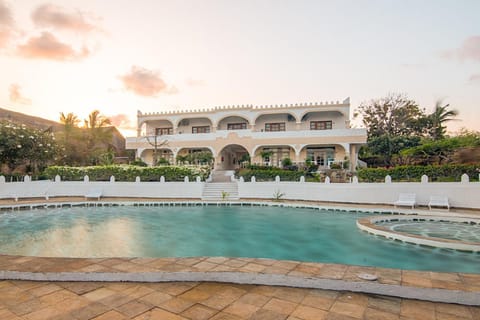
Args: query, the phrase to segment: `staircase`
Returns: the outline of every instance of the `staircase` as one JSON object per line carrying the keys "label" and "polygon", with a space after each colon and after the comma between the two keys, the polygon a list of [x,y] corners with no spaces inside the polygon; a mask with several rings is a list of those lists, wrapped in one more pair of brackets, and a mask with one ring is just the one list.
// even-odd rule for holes
{"label": "staircase", "polygon": [[212,173],[212,178],[211,182],[207,182],[204,187],[202,195],[202,200],[239,200],[238,187],[237,182],[231,180],[231,176],[233,175],[233,171],[224,171],[218,170],[213,172]]}

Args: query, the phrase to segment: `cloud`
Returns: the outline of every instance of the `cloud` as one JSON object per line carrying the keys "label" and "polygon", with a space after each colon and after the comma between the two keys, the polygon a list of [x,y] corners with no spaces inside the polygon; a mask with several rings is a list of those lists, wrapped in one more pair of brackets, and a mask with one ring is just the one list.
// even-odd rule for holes
{"label": "cloud", "polygon": [[186,80],[186,84],[189,86],[193,86],[191,87],[198,86],[203,86],[205,85],[205,81],[196,79],[189,78]]}
{"label": "cloud", "polygon": [[111,116],[107,117],[110,119],[112,125],[113,125],[119,128],[127,130],[134,130],[137,128],[135,123],[125,114],[119,114]]}
{"label": "cloud", "polygon": [[20,85],[16,84],[11,84],[9,88],[9,98],[11,102],[16,103],[30,105],[32,100],[25,97],[24,97],[20,91],[21,89]]}
{"label": "cloud", "polygon": [[0,0],[0,25],[13,25],[13,20],[10,8],[3,2],[5,1]]}
{"label": "cloud", "polygon": [[480,62],[480,36],[471,36],[463,41],[462,45],[458,49],[450,50],[446,51],[441,54],[443,58],[450,59],[458,59],[462,61],[469,60]]}
{"label": "cloud", "polygon": [[77,51],[69,45],[61,42],[52,34],[49,32],[42,32],[40,36],[29,38],[26,43],[17,47],[17,50],[20,55],[27,58],[33,58],[66,61],[79,60],[85,58],[90,55],[90,51],[85,47],[78,51]]}
{"label": "cloud", "polygon": [[36,8],[31,15],[32,20],[37,27],[51,27],[60,30],[67,30],[82,33],[87,33],[100,29],[91,22],[94,18],[87,14],[78,10],[70,11],[62,7],[51,4],[45,4]]}
{"label": "cloud", "polygon": [[425,68],[425,66],[424,64],[416,63],[401,63],[400,66],[407,69],[420,69]]}
{"label": "cloud", "polygon": [[136,66],[132,66],[130,71],[126,74],[119,77],[123,84],[126,89],[133,92],[138,95],[148,97],[154,97],[161,93],[168,94],[174,94],[178,93],[178,88],[171,86],[169,87],[166,83],[161,77],[159,73],[140,67]]}
{"label": "cloud", "polygon": [[476,73],[478,74],[474,74],[470,76],[468,82],[471,84],[478,84],[476,83],[480,84],[480,73]]}
{"label": "cloud", "polygon": [[13,28],[14,24],[14,20],[13,20],[11,11],[4,1],[0,0],[0,48],[4,47],[7,43],[11,37],[14,31]]}

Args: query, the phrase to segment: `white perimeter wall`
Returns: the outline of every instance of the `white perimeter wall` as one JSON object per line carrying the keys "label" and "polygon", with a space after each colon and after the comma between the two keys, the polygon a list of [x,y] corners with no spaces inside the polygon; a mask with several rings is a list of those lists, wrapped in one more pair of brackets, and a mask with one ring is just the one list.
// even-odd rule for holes
{"label": "white perimeter wall", "polygon": [[480,182],[474,182],[462,183],[458,182],[450,183],[447,182],[441,183],[338,183],[334,184],[299,182],[238,182],[240,198],[261,198],[272,199],[277,191],[285,194],[281,199],[292,199],[318,201],[373,204],[392,204],[397,200],[400,193],[415,193],[417,196],[417,203],[420,205],[428,205],[429,199],[431,195],[436,195],[447,196],[452,207],[475,208],[480,208]]}
{"label": "white perimeter wall", "polygon": [[[334,184],[299,182],[238,182],[238,188],[240,199],[267,199],[272,200],[277,192],[284,193],[283,199],[319,201],[368,204],[391,204],[398,199],[399,193],[415,193],[417,197],[417,203],[421,205],[427,205],[431,195],[438,195],[447,196],[452,207],[473,208],[480,208],[480,182],[428,183],[342,183]],[[156,198],[178,198],[201,199],[205,182],[68,182],[34,181],[32,182],[0,182],[0,199],[17,197],[22,198],[34,197],[77,196],[83,196],[93,190],[101,189],[103,197],[133,197]]]}
{"label": "white perimeter wall", "polygon": [[204,182],[79,182],[70,182],[33,181],[31,182],[22,182],[0,183],[0,198],[11,198],[16,196],[20,198],[33,197],[45,197],[46,194],[50,197],[67,196],[84,196],[92,190],[102,190],[102,197],[134,197],[157,198],[201,198]]}

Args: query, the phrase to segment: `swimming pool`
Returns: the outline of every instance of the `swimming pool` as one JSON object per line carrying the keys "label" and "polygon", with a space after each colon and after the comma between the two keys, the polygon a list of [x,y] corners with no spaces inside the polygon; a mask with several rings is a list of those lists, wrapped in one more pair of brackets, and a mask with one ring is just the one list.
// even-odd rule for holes
{"label": "swimming pool", "polygon": [[179,257],[202,256],[247,257],[323,262],[422,270],[480,273],[480,254],[433,248],[397,242],[370,235],[357,229],[356,220],[369,214],[329,211],[304,208],[287,208],[263,206],[243,207],[239,206],[153,207],[116,206],[112,207],[77,207],[9,212],[0,215],[0,253],[31,256],[68,257]]}

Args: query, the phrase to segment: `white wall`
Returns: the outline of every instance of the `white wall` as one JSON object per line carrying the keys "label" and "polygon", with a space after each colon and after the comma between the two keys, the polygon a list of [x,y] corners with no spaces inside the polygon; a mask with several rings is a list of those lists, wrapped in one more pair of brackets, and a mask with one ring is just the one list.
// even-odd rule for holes
{"label": "white wall", "polygon": [[[423,183],[333,183],[329,184],[304,182],[238,182],[238,189],[240,199],[267,199],[272,200],[277,191],[285,194],[282,199],[368,204],[391,204],[398,199],[399,193],[416,193],[418,205],[427,205],[431,195],[438,195],[447,196],[452,207],[471,208],[480,209],[480,182],[459,183],[461,182]],[[22,198],[33,197],[78,196],[82,197],[90,191],[96,189],[101,189],[104,197],[134,197],[157,198],[178,198],[201,199],[205,182],[90,182],[76,181],[70,182],[34,181],[32,182],[0,182],[0,199],[17,197]]]}
{"label": "white wall", "polygon": [[78,196],[83,197],[92,190],[102,190],[102,196],[107,197],[130,197],[163,198],[201,198],[204,184],[204,182],[138,182],[86,182],[74,181],[62,182],[40,181],[35,181],[31,182],[22,182],[0,183],[0,198],[10,198],[17,197],[21,198],[34,197],[45,197],[46,194],[50,197],[61,196]]}
{"label": "white wall", "polygon": [[462,183],[458,182],[450,183],[446,182],[436,183],[360,183],[356,184],[350,183],[335,183],[327,184],[323,183],[277,182],[240,182],[238,185],[240,198],[249,198],[272,199],[277,191],[285,194],[281,199],[292,199],[318,201],[369,204],[391,204],[398,199],[399,193],[415,193],[417,196],[417,203],[420,205],[428,205],[429,199],[431,195],[438,195],[447,196],[452,207],[473,208],[480,208],[480,183],[476,182]]}

